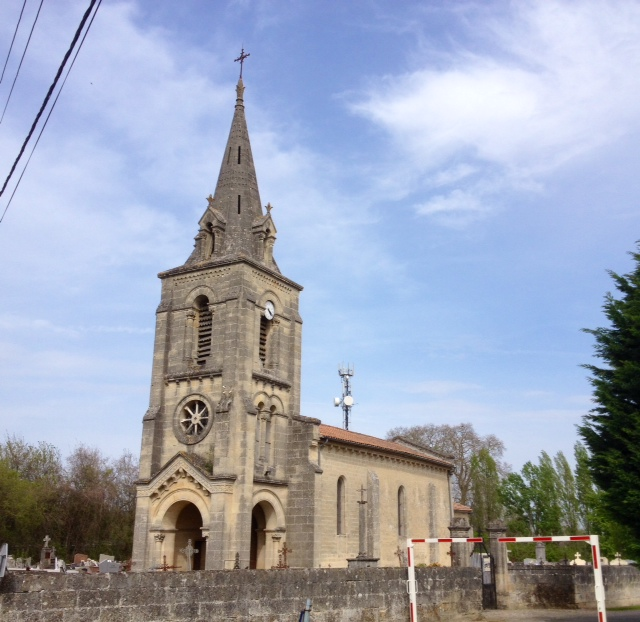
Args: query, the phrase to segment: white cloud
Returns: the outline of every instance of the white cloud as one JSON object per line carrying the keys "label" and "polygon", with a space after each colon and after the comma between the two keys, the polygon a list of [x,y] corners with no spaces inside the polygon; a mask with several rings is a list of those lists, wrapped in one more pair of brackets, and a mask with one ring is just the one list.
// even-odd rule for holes
{"label": "white cloud", "polygon": [[23,330],[32,332],[36,331],[40,333],[51,333],[63,335],[69,337],[77,337],[80,332],[76,329],[56,325],[49,320],[38,318],[29,318],[8,314],[2,314],[0,317],[0,331],[14,332],[18,330]]}
{"label": "white cloud", "polygon": [[473,391],[481,388],[480,385],[455,381],[442,381],[435,380],[431,381],[425,381],[409,385],[406,389],[409,393],[419,393],[437,396],[449,395],[469,391]]}
{"label": "white cloud", "polygon": [[433,216],[440,222],[453,226],[464,226],[484,216],[489,210],[488,206],[483,201],[481,197],[474,193],[456,189],[445,195],[438,195],[430,199],[424,204],[413,206],[417,213],[421,215]]}
{"label": "white cloud", "polygon": [[[619,139],[624,133],[640,127],[640,5],[632,1],[606,2],[598,0],[576,3],[553,1],[513,3],[508,13],[500,3],[500,14],[469,22],[475,41],[451,52],[442,68],[425,67],[397,76],[388,76],[370,88],[351,109],[386,130],[416,170],[431,177],[430,185],[455,184],[465,178],[465,189],[431,198],[416,207],[419,214],[441,218],[444,213],[480,214],[480,205],[491,204],[487,183],[496,190],[512,190],[538,183],[577,157],[592,156],[598,147]],[[447,224],[460,225],[460,219],[448,219]]]}

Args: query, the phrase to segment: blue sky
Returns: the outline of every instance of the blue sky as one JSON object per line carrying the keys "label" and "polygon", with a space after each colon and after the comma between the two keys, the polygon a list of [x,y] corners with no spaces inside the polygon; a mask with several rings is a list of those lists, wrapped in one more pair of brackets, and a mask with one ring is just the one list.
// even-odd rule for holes
{"label": "blue sky", "polygon": [[[606,269],[627,273],[633,266],[628,254],[640,237],[640,175],[640,3],[620,1],[542,2],[252,1],[156,0],[152,2],[105,0],[0,231],[0,432],[54,443],[66,453],[81,442],[117,457],[125,448],[138,453],[142,418],[148,404],[155,312],[161,288],[156,273],[182,264],[189,255],[207,196],[213,191],[232,115],[241,46],[251,54],[244,67],[246,110],[262,200],[273,204],[278,234],[275,256],[284,274],[302,285],[303,346],[302,413],[341,426],[341,413],[331,402],[340,392],[339,363],[354,364],[352,430],[382,436],[394,425],[471,422],[480,434],[495,434],[507,444],[506,460],[517,469],[543,451],[571,455],[578,422],[591,406],[589,384],[581,364],[592,362],[593,342],[580,328],[603,326],[602,298],[613,286]],[[59,0],[44,7],[0,131],[0,170],[4,179],[88,3]],[[4,61],[22,1],[5,0],[0,7],[0,55]],[[14,53],[0,91],[3,106],[18,56]],[[30,24],[38,3],[28,2],[25,21]]]}

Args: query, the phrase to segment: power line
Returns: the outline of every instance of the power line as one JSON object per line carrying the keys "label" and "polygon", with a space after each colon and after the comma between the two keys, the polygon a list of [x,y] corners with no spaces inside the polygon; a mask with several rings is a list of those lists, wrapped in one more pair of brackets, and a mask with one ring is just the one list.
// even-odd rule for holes
{"label": "power line", "polygon": [[4,75],[11,53],[19,27],[26,5],[27,0],[24,0],[17,24],[15,29],[10,47],[8,51],[4,66],[2,71],[2,75],[0,75],[0,83],[2,82]]}
{"label": "power line", "polygon": [[23,169],[14,188],[0,219],[1,224],[9,208],[16,193],[42,135],[51,116],[77,58],[91,27],[96,16],[97,12],[100,7],[102,0],[98,0],[98,4],[94,13],[89,23],[62,83],[48,113]]}
{"label": "power line", "polygon": [[32,136],[39,121],[46,107],[57,84],[67,62],[74,48],[88,18],[98,0],[91,0],[90,5],[83,16],[79,26],[76,32],[69,48],[66,53],[53,81],[47,93],[39,111],[20,150],[19,154],[14,162],[8,175],[0,191],[0,197],[2,196],[19,162],[23,155],[27,145]]}
{"label": "power line", "polygon": [[6,111],[18,77],[20,72],[21,67],[25,57],[27,51],[39,16],[44,0],[41,0],[38,10],[36,15],[26,44],[19,64],[9,93],[2,114],[0,118],[0,123],[2,123]]}

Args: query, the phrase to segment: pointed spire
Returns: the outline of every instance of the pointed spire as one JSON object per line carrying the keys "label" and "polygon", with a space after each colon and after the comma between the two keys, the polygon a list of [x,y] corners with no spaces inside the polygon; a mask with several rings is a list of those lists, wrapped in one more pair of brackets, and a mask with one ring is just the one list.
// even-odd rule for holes
{"label": "pointed spire", "polygon": [[235,60],[241,63],[240,77],[236,86],[236,100],[234,114],[213,197],[208,197],[208,208],[200,222],[200,231],[196,239],[196,248],[187,263],[198,262],[217,258],[246,257],[258,261],[275,270],[279,270],[272,256],[276,230],[269,209],[266,215],[263,213],[244,110],[244,84],[242,78],[242,64],[249,54],[245,54],[243,49],[241,55]]}
{"label": "pointed spire", "polygon": [[225,244],[225,254],[245,254],[252,257],[253,241],[252,228],[255,220],[263,215],[249,136],[245,118],[243,94],[245,89],[242,79],[239,79],[236,88],[237,96],[234,115],[222,162],[214,196],[214,205],[226,221]]}

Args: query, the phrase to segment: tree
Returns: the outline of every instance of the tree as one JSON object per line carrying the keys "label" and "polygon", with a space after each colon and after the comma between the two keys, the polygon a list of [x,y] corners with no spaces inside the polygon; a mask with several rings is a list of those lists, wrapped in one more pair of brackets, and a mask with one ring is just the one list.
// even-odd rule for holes
{"label": "tree", "polygon": [[475,533],[480,533],[486,529],[490,522],[500,518],[503,510],[499,495],[500,479],[496,462],[487,448],[482,448],[471,460],[471,489],[473,501],[473,512],[471,516],[471,524]]}
{"label": "tree", "polygon": [[595,338],[595,355],[605,363],[602,367],[591,364],[583,365],[591,373],[590,382],[593,388],[593,400],[596,405],[583,419],[579,432],[589,452],[588,465],[592,476],[601,491],[602,506],[611,519],[627,527],[636,543],[640,543],[640,428],[640,252],[631,252],[636,267],[631,273],[621,276],[609,270],[621,298],[616,298],[610,293],[606,294],[603,310],[610,323],[609,328],[583,329]]}
{"label": "tree", "polygon": [[504,443],[494,435],[481,436],[477,434],[471,423],[463,423],[455,426],[430,424],[408,427],[397,427],[387,431],[387,440],[400,436],[408,440],[436,450],[453,458],[454,466],[453,496],[456,501],[465,505],[470,505],[472,501],[471,461],[482,449],[486,449],[488,453],[495,461],[499,472],[505,472],[508,468],[499,462],[504,452]]}
{"label": "tree", "polygon": [[510,521],[509,526],[511,531],[524,535],[558,535],[562,533],[562,513],[559,478],[554,466],[553,462],[547,453],[542,451],[537,466],[529,461],[523,467],[520,473],[511,473],[504,479],[500,491],[501,500],[507,511]]}
{"label": "tree", "polygon": [[560,450],[554,458],[554,464],[557,477],[557,488],[559,507],[560,505],[562,531],[565,535],[577,534],[579,530],[579,503],[577,494],[576,481],[574,474],[564,454]]}
{"label": "tree", "polygon": [[628,527],[621,525],[610,517],[603,505],[602,498],[602,492],[595,484],[589,468],[589,454],[584,446],[579,442],[575,444],[574,452],[576,463],[575,477],[577,502],[579,521],[585,533],[600,535],[600,543],[602,554],[611,558],[618,552],[630,557],[636,555],[640,552]]}
{"label": "tree", "polygon": [[81,552],[94,556],[108,552],[120,559],[127,559],[131,554],[135,508],[135,483],[137,472],[137,464],[130,453],[126,452],[116,461],[109,460],[97,449],[79,445],[68,458],[64,486],[61,491],[60,515],[63,519],[61,531],[65,538],[63,546],[70,556],[72,552]]}
{"label": "tree", "polygon": [[574,455],[576,463],[575,476],[577,505],[579,522],[585,533],[597,533],[596,528],[601,497],[600,492],[595,486],[588,464],[589,460],[589,455],[585,447],[579,441],[574,446]]}
{"label": "tree", "polygon": [[48,442],[40,441],[37,446],[30,445],[18,436],[7,436],[5,442],[0,445],[0,459],[5,460],[7,467],[17,472],[21,479],[33,482],[41,480],[45,480],[51,483],[58,482],[62,474],[62,464],[59,450]]}
{"label": "tree", "polygon": [[72,559],[74,552],[83,552],[95,557],[101,553],[110,553],[123,561],[131,555],[135,509],[135,482],[137,478],[138,465],[131,453],[125,452],[116,460],[107,459],[96,449],[80,446],[67,458],[66,469],[62,464],[58,449],[44,441],[32,446],[18,437],[7,437],[6,441],[0,444],[0,542],[8,542],[13,553],[20,556],[37,558],[41,549],[43,536],[49,534],[60,558]]}

